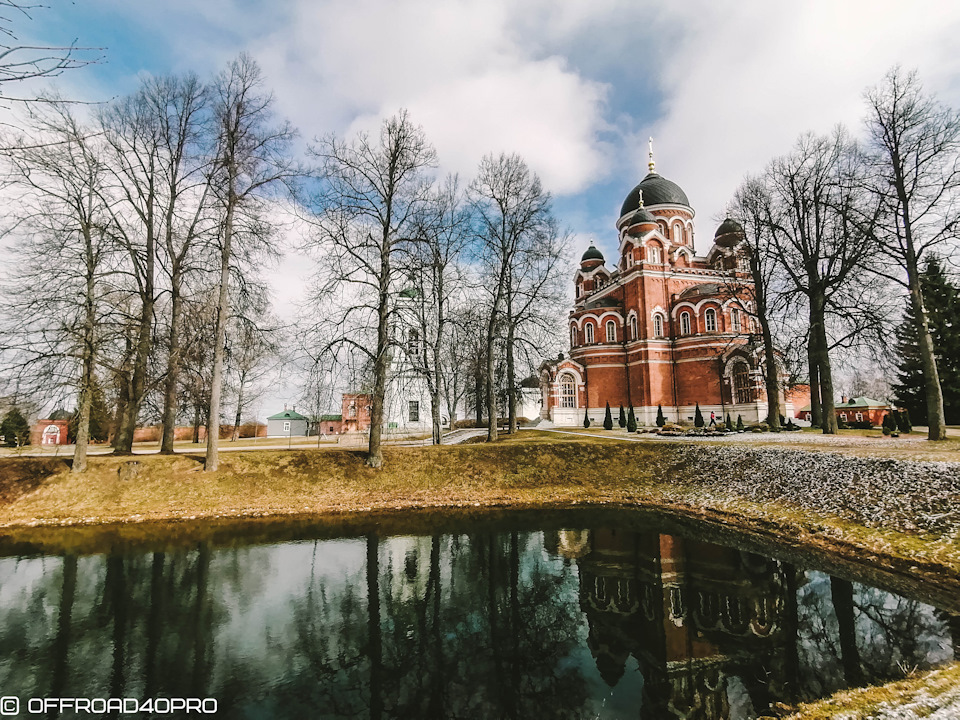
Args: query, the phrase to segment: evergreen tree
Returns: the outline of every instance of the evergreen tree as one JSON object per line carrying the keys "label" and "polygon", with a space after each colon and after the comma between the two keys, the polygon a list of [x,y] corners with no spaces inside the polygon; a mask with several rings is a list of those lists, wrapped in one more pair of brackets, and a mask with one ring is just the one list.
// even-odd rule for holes
{"label": "evergreen tree", "polygon": [[882,427],[884,430],[884,434],[888,434],[897,431],[897,423],[893,412],[892,411],[885,414],[882,421]]}
{"label": "evergreen tree", "polygon": [[700,428],[704,427],[704,418],[701,411],[699,407],[699,403],[696,403],[695,418],[694,423],[696,428]]}
{"label": "evergreen tree", "polygon": [[625,428],[627,423],[624,407],[620,404],[618,423],[620,428]]}
{"label": "evergreen tree", "polygon": [[732,419],[730,413],[728,412],[726,416],[725,425],[728,430],[732,430],[734,426],[733,425]]}
{"label": "evergreen tree", "polygon": [[628,432],[632,433],[636,432],[637,428],[637,423],[633,407],[631,406],[628,413],[627,417],[626,426]]}
{"label": "evergreen tree", "polygon": [[585,408],[585,413],[583,422],[583,426],[586,430],[589,428],[591,423],[589,417],[588,412]]}
{"label": "evergreen tree", "polygon": [[656,425],[662,428],[666,423],[666,419],[663,413],[661,405],[658,405],[658,409],[656,421]]}
{"label": "evergreen tree", "polygon": [[3,437],[6,445],[9,447],[19,447],[29,444],[30,434],[30,428],[29,424],[17,407],[13,407],[7,414],[0,425],[0,433]]}
{"label": "evergreen tree", "polygon": [[608,401],[606,404],[605,414],[603,424],[604,430],[612,430],[613,426],[613,421],[610,407]]}
{"label": "evergreen tree", "polygon": [[740,431],[744,430],[744,424],[742,420],[742,416],[738,414],[737,422],[736,424],[736,428],[739,432]]}
{"label": "evergreen tree", "polygon": [[900,431],[906,434],[912,433],[912,425],[908,410],[905,409],[897,413],[897,425]]}
{"label": "evergreen tree", "polygon": [[[929,257],[920,279],[943,397],[945,421],[949,425],[960,424],[960,321],[960,286],[951,282],[937,257]],[[897,349],[900,359],[898,370],[898,383],[893,387],[896,403],[907,410],[919,424],[927,424],[927,407],[923,374],[918,345],[914,312],[908,302],[903,322],[897,330]]]}

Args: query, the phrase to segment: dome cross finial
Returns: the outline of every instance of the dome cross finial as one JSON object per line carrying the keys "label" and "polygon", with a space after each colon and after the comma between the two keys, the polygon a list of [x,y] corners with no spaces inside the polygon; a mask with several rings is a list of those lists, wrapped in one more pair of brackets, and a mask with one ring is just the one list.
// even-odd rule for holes
{"label": "dome cross finial", "polygon": [[653,139],[654,138],[650,137],[648,143],[649,147],[648,156],[648,169],[651,173],[655,172],[655,165],[653,147]]}

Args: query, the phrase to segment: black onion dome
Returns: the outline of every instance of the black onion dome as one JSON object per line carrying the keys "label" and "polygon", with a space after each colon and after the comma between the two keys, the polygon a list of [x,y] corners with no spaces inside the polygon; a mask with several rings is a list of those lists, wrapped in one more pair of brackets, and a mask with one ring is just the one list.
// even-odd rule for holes
{"label": "black onion dome", "polygon": [[714,242],[723,247],[731,247],[737,244],[744,239],[744,231],[741,225],[734,220],[728,217],[721,223],[716,232]]}
{"label": "black onion dome", "polygon": [[640,207],[630,218],[627,224],[631,226],[644,223],[656,223],[656,218],[644,207]]}
{"label": "black onion dome", "polygon": [[744,232],[742,226],[736,221],[728,217],[719,226],[715,234],[715,237],[719,237],[722,235],[734,233],[738,233],[742,234]]}
{"label": "black onion dome", "polygon": [[586,262],[591,260],[595,260],[604,261],[604,257],[597,247],[591,244],[588,248],[583,255],[581,259],[581,263]]}
{"label": "black onion dome", "polygon": [[642,191],[643,203],[646,207],[663,204],[678,205],[690,207],[689,201],[684,191],[675,183],[661,176],[657,173],[651,172],[629,193],[622,206],[621,217],[640,208],[640,195]]}

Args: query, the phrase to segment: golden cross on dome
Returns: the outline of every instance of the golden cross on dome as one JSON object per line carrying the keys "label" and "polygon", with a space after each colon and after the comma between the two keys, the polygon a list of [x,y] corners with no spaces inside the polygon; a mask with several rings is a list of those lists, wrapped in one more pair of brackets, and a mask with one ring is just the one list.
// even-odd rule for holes
{"label": "golden cross on dome", "polygon": [[648,168],[651,173],[655,172],[655,166],[653,148],[653,139],[651,136],[649,139]]}

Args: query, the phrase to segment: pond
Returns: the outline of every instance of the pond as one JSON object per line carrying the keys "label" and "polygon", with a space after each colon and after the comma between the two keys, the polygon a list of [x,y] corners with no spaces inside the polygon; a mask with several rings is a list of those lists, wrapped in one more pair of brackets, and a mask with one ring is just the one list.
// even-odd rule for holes
{"label": "pond", "polygon": [[960,653],[958,616],[851,576],[841,577],[698,531],[697,527],[669,527],[653,518],[571,513],[565,517],[508,516],[493,523],[464,518],[398,527],[372,519],[363,526],[300,525],[270,534],[234,525],[198,541],[174,527],[147,541],[125,540],[122,534],[59,554],[27,552],[0,558],[0,695],[18,698],[23,716],[72,717],[107,709],[116,717],[160,717],[203,709],[228,718],[731,718],[753,718],[778,703],[817,698],[849,685],[878,682],[947,661]]}

